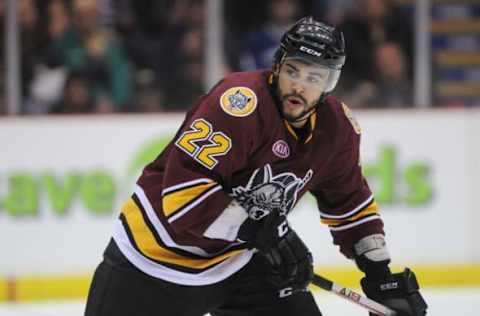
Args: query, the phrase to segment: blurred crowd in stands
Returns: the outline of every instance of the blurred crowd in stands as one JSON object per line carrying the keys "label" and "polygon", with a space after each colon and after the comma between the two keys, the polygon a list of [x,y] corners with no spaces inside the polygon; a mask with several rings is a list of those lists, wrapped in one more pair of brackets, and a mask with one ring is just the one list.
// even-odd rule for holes
{"label": "blurred crowd in stands", "polygon": [[[205,52],[206,4],[202,0],[18,0],[21,37],[21,77],[22,97],[21,114],[185,111],[205,90]],[[335,93],[353,108],[404,108],[413,106],[413,6],[399,5],[394,0],[268,0],[223,1],[224,13],[224,73],[271,67],[272,58],[282,33],[300,17],[309,14],[336,26],[344,32],[347,48],[347,61]],[[0,1],[0,91],[1,95],[0,113],[5,112],[5,1]]]}

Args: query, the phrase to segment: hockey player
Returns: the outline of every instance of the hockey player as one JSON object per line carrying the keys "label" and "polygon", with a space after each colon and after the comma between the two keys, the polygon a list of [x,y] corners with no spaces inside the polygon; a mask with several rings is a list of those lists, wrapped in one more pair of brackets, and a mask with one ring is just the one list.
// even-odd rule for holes
{"label": "hockey player", "polygon": [[426,305],[420,293],[413,273],[391,274],[389,267],[390,258],[384,238],[383,226],[378,207],[362,174],[359,159],[360,128],[346,105],[329,95],[337,83],[345,58],[343,35],[337,30],[309,17],[300,20],[285,33],[275,57],[273,69],[232,74],[223,79],[190,110],[173,140],[159,156],[145,168],[130,199],[123,206],[111,240],[94,275],[86,308],[86,316],[126,316],[161,315],[198,316],[208,313],[214,316],[269,315],[298,315],[317,316],[321,314],[307,287],[313,275],[312,255],[286,219],[303,194],[310,192],[317,200],[321,221],[329,226],[335,243],[347,257],[353,259],[365,275],[361,284],[367,296],[383,303],[404,315],[426,315]]}

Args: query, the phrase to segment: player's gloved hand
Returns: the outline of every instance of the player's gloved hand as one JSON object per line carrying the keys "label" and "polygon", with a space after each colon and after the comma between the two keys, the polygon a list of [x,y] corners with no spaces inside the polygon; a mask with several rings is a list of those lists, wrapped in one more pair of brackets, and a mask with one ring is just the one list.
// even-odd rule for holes
{"label": "player's gloved hand", "polygon": [[310,251],[294,230],[289,225],[285,215],[281,215],[277,212],[272,212],[256,225],[259,225],[252,243],[261,253],[272,267],[272,274],[268,276],[269,281],[273,284],[280,287],[285,286],[290,286],[295,291],[302,290],[306,288],[313,278],[313,260]]}
{"label": "player's gloved hand", "polygon": [[419,286],[414,273],[408,268],[401,273],[392,274],[388,266],[390,262],[390,257],[383,234],[374,234],[363,238],[354,245],[355,260],[359,268],[365,273],[365,278],[361,279],[361,283],[364,293],[370,298],[389,307],[397,312],[399,316],[422,316],[426,315],[427,305],[419,291]]}
{"label": "player's gloved hand", "polygon": [[[368,297],[396,311],[398,316],[422,316],[426,315],[427,305],[419,291],[419,287],[414,272],[407,268],[401,273],[389,274],[379,279],[368,275],[361,280],[361,285],[364,292]],[[371,316],[375,315],[370,313]]]}

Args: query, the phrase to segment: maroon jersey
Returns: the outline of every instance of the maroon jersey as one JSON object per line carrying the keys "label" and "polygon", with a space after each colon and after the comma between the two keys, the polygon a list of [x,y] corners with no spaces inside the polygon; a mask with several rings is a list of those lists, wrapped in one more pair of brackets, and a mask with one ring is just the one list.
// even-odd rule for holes
{"label": "maroon jersey", "polygon": [[260,219],[273,207],[283,213],[289,213],[304,194],[310,191],[317,200],[321,221],[329,226],[335,242],[346,256],[352,257],[352,244],[365,236],[383,232],[383,225],[371,192],[362,175],[359,160],[360,130],[346,106],[333,97],[329,97],[310,118],[303,132],[297,131],[283,119],[277,107],[270,87],[271,75],[269,71],[233,73],[220,82],[190,110],[175,137],[157,159],[145,167],[132,197],[124,206],[115,230],[114,237],[122,253],[136,266],[147,274],[175,283],[191,285],[211,284],[226,278],[247,264],[256,250],[247,248],[244,242],[236,238],[239,227],[248,216]]}

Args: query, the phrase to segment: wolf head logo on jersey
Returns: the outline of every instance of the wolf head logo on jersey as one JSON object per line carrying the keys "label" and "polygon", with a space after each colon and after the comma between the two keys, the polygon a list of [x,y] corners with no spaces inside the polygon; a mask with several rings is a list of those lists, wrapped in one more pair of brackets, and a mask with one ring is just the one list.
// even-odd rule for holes
{"label": "wolf head logo on jersey", "polygon": [[265,166],[254,171],[246,186],[239,186],[232,189],[232,195],[248,212],[249,217],[256,220],[260,220],[271,212],[276,211],[283,215],[287,214],[295,204],[297,198],[297,194],[312,177],[313,171],[309,170],[303,179],[298,178],[295,174],[287,172],[273,176],[269,163]]}

